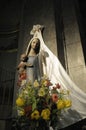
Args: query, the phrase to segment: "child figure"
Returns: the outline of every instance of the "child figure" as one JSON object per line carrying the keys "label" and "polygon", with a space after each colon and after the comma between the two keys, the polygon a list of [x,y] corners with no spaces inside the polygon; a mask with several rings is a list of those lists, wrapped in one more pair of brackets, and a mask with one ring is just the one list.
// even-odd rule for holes
{"label": "child figure", "polygon": [[24,53],[22,54],[21,54],[20,58],[20,62],[17,68],[18,70],[18,86],[22,87],[21,86],[23,85],[22,81],[26,80],[26,76],[27,78],[26,73],[26,68],[28,67],[32,67],[32,64],[28,63],[27,62],[28,58],[26,54]]}

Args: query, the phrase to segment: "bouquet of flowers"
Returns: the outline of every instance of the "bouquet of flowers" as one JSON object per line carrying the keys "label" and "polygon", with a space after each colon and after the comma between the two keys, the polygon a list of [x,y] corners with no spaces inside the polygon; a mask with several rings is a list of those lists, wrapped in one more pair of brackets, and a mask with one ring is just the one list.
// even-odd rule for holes
{"label": "bouquet of flowers", "polygon": [[[44,75],[45,76],[41,77],[40,81],[35,80],[33,84],[30,82],[26,82],[26,76],[24,72],[21,77],[21,82],[22,88],[19,88],[19,90],[16,101],[16,106],[18,113],[18,115],[20,122],[23,121],[23,123],[27,122],[27,124],[32,126],[36,127],[40,125],[40,122],[42,122],[42,127],[44,121],[47,125],[48,123],[53,127],[55,126],[59,116],[60,116],[61,111],[66,109],[70,107],[71,107],[71,101],[69,97],[69,90],[66,90],[62,89],[61,85],[58,83],[54,85],[51,82],[48,77]],[[42,130],[42,128],[40,129]],[[20,85],[20,82],[19,83]]]}

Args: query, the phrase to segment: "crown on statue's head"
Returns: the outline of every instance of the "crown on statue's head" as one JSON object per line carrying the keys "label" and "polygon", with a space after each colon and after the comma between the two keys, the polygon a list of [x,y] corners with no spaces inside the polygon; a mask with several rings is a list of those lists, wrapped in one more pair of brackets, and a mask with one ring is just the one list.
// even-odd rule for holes
{"label": "crown on statue's head", "polygon": [[33,27],[31,31],[30,32],[31,35],[34,35],[38,30],[38,32],[43,30],[44,29],[44,25],[36,24],[38,25],[33,25]]}

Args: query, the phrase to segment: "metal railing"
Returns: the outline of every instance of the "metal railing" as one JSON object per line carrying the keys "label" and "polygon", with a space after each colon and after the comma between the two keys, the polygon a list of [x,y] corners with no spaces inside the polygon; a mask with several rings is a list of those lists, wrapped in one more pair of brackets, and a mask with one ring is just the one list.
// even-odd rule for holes
{"label": "metal railing", "polygon": [[14,88],[15,72],[9,71],[2,68],[0,68],[0,118],[3,119],[8,118],[9,114],[10,116],[12,112],[13,96]]}

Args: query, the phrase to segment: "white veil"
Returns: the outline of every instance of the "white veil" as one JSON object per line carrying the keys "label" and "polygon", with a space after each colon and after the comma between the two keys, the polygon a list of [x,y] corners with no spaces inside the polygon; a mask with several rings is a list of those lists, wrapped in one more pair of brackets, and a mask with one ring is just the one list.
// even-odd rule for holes
{"label": "white veil", "polygon": [[[53,83],[54,84],[58,82],[60,83],[63,88],[70,90],[70,94],[72,102],[72,107],[70,111],[69,109],[69,112],[64,115],[64,119],[65,118],[61,125],[61,127],[62,127],[69,125],[78,121],[84,118],[86,118],[86,93],[85,93],[74,84],[74,83],[70,78],[62,66],[60,62],[57,57],[53,54],[45,44],[43,40],[42,33],[43,26],[39,25],[34,25],[32,30],[31,31],[31,35],[33,35],[33,39],[35,37],[39,38],[41,42],[40,53],[42,52],[46,52],[44,54],[46,58],[46,66],[44,66],[45,71],[49,78]],[[28,49],[29,45],[27,48]],[[63,123],[63,126],[62,125]]]}

